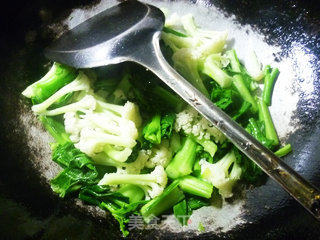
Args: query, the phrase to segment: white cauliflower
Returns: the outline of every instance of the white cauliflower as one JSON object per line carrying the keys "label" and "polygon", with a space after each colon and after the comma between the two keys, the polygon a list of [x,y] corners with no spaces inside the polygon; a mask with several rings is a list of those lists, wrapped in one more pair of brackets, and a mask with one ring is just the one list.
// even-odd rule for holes
{"label": "white cauliflower", "polygon": [[[37,114],[41,114],[46,115],[46,110],[54,103],[62,97],[67,94],[72,92],[83,91],[88,92],[92,92],[92,90],[90,87],[90,81],[86,75],[82,72],[80,70],[79,74],[75,80],[61,88],[47,99],[41,103],[36,105],[32,106],[32,111],[36,113]],[[53,115],[55,114],[50,114]]]}
{"label": "white cauliflower", "polygon": [[[185,35],[186,36],[179,36],[179,35],[164,31],[162,33],[162,39],[173,51],[172,59],[176,70],[200,91],[209,98],[209,94],[199,74],[199,72],[210,55],[218,54],[222,60],[220,53],[223,51],[227,39],[228,33],[224,31],[215,31],[203,30],[197,27],[191,14],[180,17],[173,13],[172,17],[169,17],[165,26],[176,30]],[[230,78],[225,79],[218,81],[220,85],[227,86],[231,84]],[[205,70],[207,70],[208,66],[205,66]]]}
{"label": "white cauliflower", "polygon": [[195,110],[191,107],[187,107],[186,109],[176,115],[176,119],[174,128],[176,132],[182,131],[186,134],[195,136],[199,140],[203,139],[207,139],[208,141],[211,137],[212,138],[217,142],[218,142],[222,143],[227,138],[216,128],[207,120],[203,117]]}
{"label": "white cauliflower", "polygon": [[141,125],[141,119],[138,109],[135,104],[128,102],[123,106],[105,103],[99,100],[96,100],[97,109],[90,111],[85,111],[81,116],[75,112],[68,112],[64,115],[65,119],[66,132],[70,134],[70,138],[75,144],[75,146],[83,152],[92,157],[101,152],[105,152],[109,157],[116,161],[125,162],[132,152],[132,148],[136,145],[136,140],[138,136],[137,126]]}
{"label": "white cauliflower", "polygon": [[137,157],[134,162],[129,163],[116,161],[109,157],[105,152],[101,152],[92,157],[92,158],[96,163],[100,165],[111,166],[117,168],[117,173],[122,174],[139,174],[141,170],[145,167],[146,163],[149,158],[151,154],[151,150],[140,150]]}
{"label": "white cauliflower", "polygon": [[[92,157],[103,152],[110,158],[116,161],[125,162],[132,152],[132,148],[136,145],[136,140],[138,137],[138,129],[141,124],[141,118],[137,104],[127,101],[124,106],[106,103],[102,98],[94,94],[93,90],[90,86],[90,80],[81,70],[76,79],[64,86],[40,104],[34,105],[32,109],[35,113],[43,115],[52,116],[64,114],[65,131],[70,135],[70,139],[79,150]],[[49,110],[47,109],[62,97],[72,92],[77,92],[73,99],[74,102],[64,106]],[[31,90],[28,90],[26,94],[30,94]],[[100,154],[99,157],[103,156]]]}
{"label": "white cauliflower", "polygon": [[97,185],[114,185],[131,184],[136,185],[140,187],[145,191],[146,199],[151,199],[161,194],[163,191],[167,183],[167,174],[162,166],[156,166],[154,171],[148,174],[132,174],[110,173],[106,173]]}
{"label": "white cauliflower", "polygon": [[151,149],[151,153],[152,152],[150,157],[146,163],[146,167],[148,168],[152,168],[156,166],[161,166],[166,167],[172,158],[172,151],[169,146],[169,141],[167,140],[162,140],[161,144],[155,146]]}
{"label": "white cauliflower", "polygon": [[[242,171],[241,167],[235,162],[236,158],[234,152],[232,151],[227,154],[219,161],[213,164],[209,163],[203,159],[199,162],[201,169],[201,177],[209,182],[213,184],[214,187],[218,188],[219,192],[223,198],[227,198],[232,197],[232,189],[235,183],[240,179]],[[233,164],[231,171],[229,169],[232,164]]]}

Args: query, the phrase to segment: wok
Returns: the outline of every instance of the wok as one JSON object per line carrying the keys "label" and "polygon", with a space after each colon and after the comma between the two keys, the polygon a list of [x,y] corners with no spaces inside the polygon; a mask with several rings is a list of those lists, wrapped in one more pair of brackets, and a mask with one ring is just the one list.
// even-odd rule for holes
{"label": "wok", "polygon": [[[0,150],[1,154],[0,171],[0,239],[7,239],[116,239],[121,236],[116,222],[109,215],[105,216],[95,208],[84,206],[79,202],[69,199],[62,200],[52,193],[48,179],[52,178],[59,169],[50,159],[50,150],[48,144],[50,139],[31,112],[27,102],[20,94],[25,87],[41,77],[48,70],[48,62],[43,55],[43,49],[54,38],[62,32],[98,12],[116,3],[116,1],[38,1],[29,2],[23,1],[7,2],[8,6],[4,7],[0,20],[2,32],[0,39],[1,56],[0,61],[0,111]],[[320,150],[318,146],[320,130],[320,30],[319,5],[314,1],[305,2],[291,1],[224,1],[220,0],[208,1],[146,1],[162,7],[167,7],[181,14],[189,12],[194,14],[200,25],[217,30],[230,30],[229,45],[235,47],[241,59],[245,60],[245,51],[250,41],[262,62],[278,66],[281,72],[280,76],[276,83],[271,111],[282,142],[290,142],[295,152],[284,158],[287,163],[316,186],[320,188]],[[264,185],[247,190],[245,196],[239,196],[226,207],[215,211],[209,208],[196,212],[191,227],[181,229],[170,217],[158,227],[145,230],[133,229],[131,237],[136,239],[173,238],[225,239],[319,239],[319,224],[295,202],[273,181],[268,179]],[[202,233],[196,230],[200,218],[206,230]]]}

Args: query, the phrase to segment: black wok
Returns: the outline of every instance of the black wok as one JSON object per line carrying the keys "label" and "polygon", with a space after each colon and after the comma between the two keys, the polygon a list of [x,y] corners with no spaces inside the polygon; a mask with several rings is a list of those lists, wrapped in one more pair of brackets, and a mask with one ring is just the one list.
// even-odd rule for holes
{"label": "black wok", "polygon": [[[21,97],[20,93],[27,85],[41,77],[47,70],[48,61],[43,56],[43,50],[57,33],[64,31],[68,27],[60,23],[71,13],[74,8],[88,9],[96,5],[99,1],[51,1],[37,0],[32,2],[24,1],[7,2],[8,6],[2,5],[0,45],[0,150],[1,154],[0,171],[0,239],[116,239],[121,236],[116,222],[109,215],[105,218],[94,209],[83,207],[71,200],[62,200],[52,193],[47,180],[56,173],[51,169],[55,164],[47,166],[42,164],[50,157],[49,147],[45,144],[48,140],[44,131],[31,114],[26,100]],[[275,91],[274,103],[283,107],[272,111],[277,120],[275,125],[289,122],[291,131],[282,131],[281,140],[291,143],[295,151],[284,159],[287,163],[316,186],[320,188],[320,150],[319,146],[320,134],[320,6],[317,1],[226,1],[218,0],[208,1],[204,0],[189,6],[191,10],[199,5],[208,7],[207,15],[214,14],[211,5],[215,6],[225,17],[236,16],[231,22],[244,28],[239,30],[246,32],[253,31],[263,36],[262,40],[271,48],[275,47],[277,51],[271,56],[274,63],[288,63],[291,67],[283,71],[285,64],[280,65],[280,72],[290,74],[279,79],[276,84],[280,90]],[[265,185],[248,190],[246,196],[242,198],[241,210],[235,219],[230,219],[230,225],[236,222],[235,226],[224,231],[218,228],[201,234],[196,231],[173,232],[168,228],[145,230],[133,230],[131,237],[139,239],[196,237],[200,239],[221,239],[225,238],[238,239],[320,239],[320,225],[279,187],[275,182],[268,180]],[[204,221],[208,230],[219,221],[214,218]],[[171,4],[176,4],[181,1],[175,1]],[[246,24],[251,26],[249,31]]]}

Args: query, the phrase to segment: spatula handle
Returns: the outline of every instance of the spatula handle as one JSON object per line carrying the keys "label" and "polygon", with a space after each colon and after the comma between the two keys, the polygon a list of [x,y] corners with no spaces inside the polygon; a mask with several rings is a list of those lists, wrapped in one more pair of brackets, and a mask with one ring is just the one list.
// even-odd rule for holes
{"label": "spatula handle", "polygon": [[159,44],[159,40],[160,32],[153,36],[152,46],[146,47],[145,51],[139,52],[139,57],[133,59],[152,71],[164,82],[217,128],[235,145],[247,156],[253,161],[266,173],[277,182],[295,199],[313,215],[316,219],[320,220],[320,191],[291,168],[272,152],[264,146],[221,110],[217,107],[207,98],[180,75],[167,63],[161,52]]}

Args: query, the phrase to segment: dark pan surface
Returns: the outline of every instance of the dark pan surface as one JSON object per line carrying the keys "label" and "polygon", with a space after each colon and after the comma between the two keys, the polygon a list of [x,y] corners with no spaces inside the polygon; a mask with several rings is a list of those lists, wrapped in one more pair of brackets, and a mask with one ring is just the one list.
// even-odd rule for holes
{"label": "dark pan surface", "polygon": [[[0,239],[107,239],[120,238],[117,223],[109,218],[94,218],[83,209],[75,205],[73,201],[63,200],[52,194],[49,186],[43,176],[39,174],[31,163],[33,158],[45,158],[35,145],[25,148],[27,140],[39,141],[28,137],[26,131],[20,124],[19,118],[25,101],[19,94],[26,86],[46,73],[45,59],[41,51],[52,38],[51,30],[45,26],[63,19],[76,7],[87,7],[95,3],[84,1],[44,1],[38,0],[33,2],[23,1],[8,2],[9,6],[4,8],[0,17],[1,28],[0,43],[1,56],[0,61],[0,150],[1,154],[0,171]],[[291,120],[299,123],[300,128],[288,136],[288,140],[294,147],[295,153],[288,156],[284,161],[320,188],[320,124],[320,4],[316,1],[227,1],[217,0],[208,2],[208,6],[213,4],[221,9],[227,16],[235,14],[236,20],[242,24],[249,24],[265,36],[267,44],[280,46],[282,51],[274,56],[276,62],[293,55],[293,48],[297,46],[309,57],[297,62],[296,68],[301,70],[294,81],[299,97],[297,109]],[[266,185],[247,191],[244,215],[246,223],[225,234],[206,233],[198,236],[199,239],[308,239],[320,239],[320,226],[296,203],[272,181],[267,181]],[[133,237],[139,239],[183,237],[193,237],[194,233],[173,234],[164,230],[150,231],[133,231]],[[312,92],[303,91],[302,84],[306,81],[314,82]]]}

